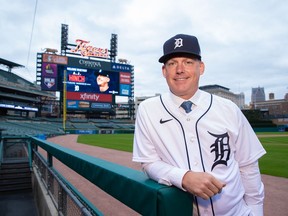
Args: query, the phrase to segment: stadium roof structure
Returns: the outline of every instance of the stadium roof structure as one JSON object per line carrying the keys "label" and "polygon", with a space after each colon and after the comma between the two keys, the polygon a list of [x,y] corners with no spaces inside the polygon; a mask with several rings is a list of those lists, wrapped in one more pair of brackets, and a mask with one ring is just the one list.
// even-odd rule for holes
{"label": "stadium roof structure", "polygon": [[11,69],[17,67],[24,67],[24,66],[11,61],[10,61],[0,58],[0,64],[8,67],[9,68],[9,72],[11,72]]}

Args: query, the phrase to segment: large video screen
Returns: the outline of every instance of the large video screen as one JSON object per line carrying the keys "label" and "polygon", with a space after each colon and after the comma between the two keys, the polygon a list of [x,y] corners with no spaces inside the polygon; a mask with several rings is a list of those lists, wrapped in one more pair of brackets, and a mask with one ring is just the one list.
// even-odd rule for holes
{"label": "large video screen", "polygon": [[129,96],[131,91],[130,86],[131,83],[130,78],[130,73],[126,72],[109,71],[100,69],[87,69],[72,67],[68,67],[64,66],[62,74],[64,75],[66,71],[66,75],[66,83],[66,87],[67,109],[111,109],[112,95]]}
{"label": "large video screen", "polygon": [[119,84],[119,73],[117,72],[113,72],[105,71],[101,69],[95,70],[89,69],[85,69],[70,67],[66,67],[66,88],[67,92],[82,92],[110,94],[115,94],[120,95]]}
{"label": "large video screen", "polygon": [[[88,69],[72,67],[65,67],[57,71],[62,74],[63,78],[59,80],[64,82],[64,75],[66,70],[66,92],[83,92],[92,93],[111,94],[125,96],[131,96],[131,73],[127,72],[110,71],[106,70],[98,69]],[[58,86],[63,88],[63,84],[59,83]]]}

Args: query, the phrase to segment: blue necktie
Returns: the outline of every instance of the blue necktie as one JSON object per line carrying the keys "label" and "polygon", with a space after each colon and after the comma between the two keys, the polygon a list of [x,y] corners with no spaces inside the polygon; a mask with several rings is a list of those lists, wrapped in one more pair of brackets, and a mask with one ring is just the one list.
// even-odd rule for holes
{"label": "blue necktie", "polygon": [[181,105],[181,106],[185,111],[187,113],[191,112],[192,102],[190,101],[184,101]]}

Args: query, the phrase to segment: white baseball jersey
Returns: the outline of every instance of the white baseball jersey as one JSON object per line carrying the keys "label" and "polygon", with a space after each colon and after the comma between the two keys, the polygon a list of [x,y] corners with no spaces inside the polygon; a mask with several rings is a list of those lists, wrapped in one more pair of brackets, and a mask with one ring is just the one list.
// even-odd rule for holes
{"label": "white baseball jersey", "polygon": [[248,215],[250,211],[243,198],[245,192],[241,179],[239,168],[250,164],[258,160],[265,152],[249,123],[240,110],[233,102],[205,92],[198,90],[194,96],[190,99],[193,103],[192,110],[188,115],[179,105],[184,101],[171,93],[165,94],[161,96],[148,99],[142,102],[139,107],[137,114],[135,128],[133,156],[133,161],[145,163],[159,162],[164,165],[156,172],[155,180],[161,183],[169,185],[174,185],[182,189],[182,179],[185,173],[189,170],[197,172],[205,172],[210,173],[218,179],[226,184],[221,193],[214,196],[209,200],[205,200],[199,197],[196,198],[201,215],[219,215],[223,216],[240,215]]}

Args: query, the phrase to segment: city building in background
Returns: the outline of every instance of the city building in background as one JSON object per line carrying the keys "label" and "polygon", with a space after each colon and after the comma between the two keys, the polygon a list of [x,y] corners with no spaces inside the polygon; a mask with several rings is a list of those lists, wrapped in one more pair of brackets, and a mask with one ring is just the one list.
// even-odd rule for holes
{"label": "city building in background", "polygon": [[252,88],[251,101],[251,103],[263,101],[265,101],[266,98],[265,95],[264,87],[258,87],[256,88]]}
{"label": "city building in background", "polygon": [[[258,110],[259,110],[264,113],[266,113],[266,118],[272,120],[274,124],[279,125],[287,125],[288,127],[288,94],[287,92],[283,99],[275,99],[274,94],[275,93],[269,93],[269,100],[263,100],[263,96],[261,97],[262,99],[258,101],[251,102],[251,109]],[[261,95],[264,91],[264,88],[259,88],[262,89],[258,92],[262,92]],[[257,88],[252,88],[252,95],[253,93],[253,89],[254,89],[254,94]]]}
{"label": "city building in background", "polygon": [[245,97],[244,93],[236,94],[230,91],[230,89],[219,85],[214,84],[216,85],[210,85],[200,86],[199,88],[202,90],[207,92],[221,97],[230,100],[236,104],[240,109],[244,109],[245,105]]}

